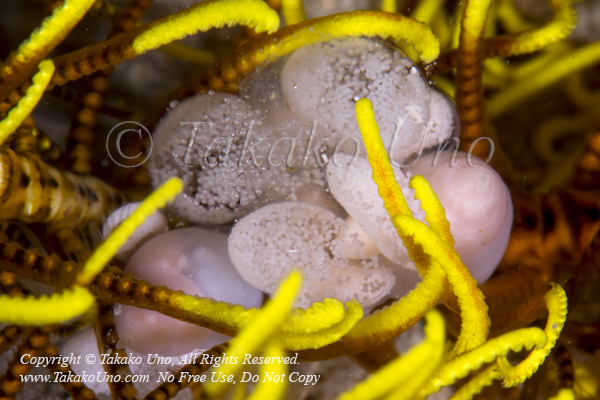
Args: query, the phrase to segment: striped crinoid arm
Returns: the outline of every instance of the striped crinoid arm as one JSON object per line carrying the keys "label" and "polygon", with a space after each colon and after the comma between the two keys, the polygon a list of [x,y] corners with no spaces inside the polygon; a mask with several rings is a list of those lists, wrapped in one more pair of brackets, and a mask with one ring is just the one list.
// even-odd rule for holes
{"label": "striped crinoid arm", "polygon": [[[81,269],[76,264],[62,261],[56,256],[43,256],[35,249],[25,250],[17,243],[1,243],[0,269],[55,286],[70,288],[49,297],[17,299],[0,295],[0,306],[12,307],[11,311],[2,316],[4,322],[34,325],[54,321],[60,323],[93,310],[94,300],[92,293],[100,300],[136,306],[160,312],[172,317],[212,329],[232,336],[247,325],[249,321],[258,311],[206,298],[201,298],[136,280],[132,276],[116,271],[102,272],[115,253],[145,219],[181,191],[183,185],[179,179],[173,178],[148,197],[96,250]],[[282,326],[282,342],[286,347],[294,349],[315,348],[336,341],[350,330],[363,315],[362,309],[356,301],[346,303],[347,310],[339,301],[320,302],[306,310],[295,310],[292,318]],[[91,293],[87,290],[89,285]]]}
{"label": "striped crinoid arm", "polygon": [[40,156],[44,161],[48,162],[57,160],[63,152],[58,145],[43,132],[35,126],[33,118],[29,115],[23,122],[16,131],[11,143],[11,148],[18,153],[33,152]]}
{"label": "striped crinoid arm", "polygon": [[68,172],[64,172],[47,165],[32,153],[17,154],[9,149],[0,150],[0,219],[17,219],[27,222],[43,222],[48,224],[52,230],[80,226],[92,220],[99,221],[106,217],[109,213],[123,204],[124,198],[122,194],[100,180],[93,177],[80,177]]}
{"label": "striped crinoid arm", "polygon": [[1,237],[4,241],[0,245],[0,269],[12,272],[61,288],[68,286],[64,290],[55,292],[50,296],[38,297],[31,295],[24,298],[5,295],[0,295],[0,306],[4,311],[0,316],[0,321],[25,326],[40,326],[64,322],[94,310],[96,300],[87,287],[110,260],[118,249],[145,219],[181,191],[182,185],[180,180],[173,178],[148,197],[113,233],[86,262],[82,269],[73,263],[64,263],[55,256],[43,257],[37,249],[25,250],[17,243],[9,243],[5,235]]}

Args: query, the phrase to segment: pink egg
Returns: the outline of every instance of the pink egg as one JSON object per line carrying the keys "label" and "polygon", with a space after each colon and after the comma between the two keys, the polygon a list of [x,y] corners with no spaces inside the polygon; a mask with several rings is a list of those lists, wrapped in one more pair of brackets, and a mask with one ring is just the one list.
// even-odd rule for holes
{"label": "pink egg", "polygon": [[[163,286],[189,294],[242,305],[249,308],[261,306],[262,293],[243,281],[231,263],[227,250],[227,237],[223,234],[199,228],[186,228],[173,230],[153,238],[137,250],[126,265],[124,271],[158,286]],[[158,312],[130,306],[122,306],[120,312],[115,317],[116,328],[122,346],[140,353],[159,353],[162,357],[188,353],[197,349],[205,349],[229,339],[228,337],[204,328],[163,315]]]}

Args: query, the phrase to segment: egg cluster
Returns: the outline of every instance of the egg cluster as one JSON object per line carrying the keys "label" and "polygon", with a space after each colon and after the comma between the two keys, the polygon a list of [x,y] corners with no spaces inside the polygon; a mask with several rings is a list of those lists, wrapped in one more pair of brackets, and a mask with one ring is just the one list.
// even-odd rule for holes
{"label": "egg cluster", "polygon": [[[425,216],[407,183],[412,173],[424,174],[438,193],[448,215],[458,251],[479,281],[490,276],[506,246],[512,215],[509,193],[497,174],[479,159],[475,169],[460,152],[457,165],[446,151],[435,162],[422,152],[437,148],[457,133],[458,125],[453,103],[430,86],[423,75],[402,52],[376,40],[346,39],[308,45],[285,57],[269,62],[243,81],[239,95],[210,92],[173,105],[154,133],[154,151],[150,158],[149,173],[155,187],[174,175],[183,178],[187,189],[166,210],[176,218],[213,229],[190,228],[172,230],[147,242],[129,259],[125,270],[152,283],[253,308],[260,305],[263,293],[271,294],[291,269],[301,269],[305,280],[296,304],[302,308],[331,296],[345,302],[356,298],[367,311],[389,298],[397,298],[411,289],[419,277],[378,195],[356,121],[354,103],[364,96],[372,101],[383,140],[395,165],[411,165],[410,169],[396,169],[395,175],[415,217],[424,221]],[[171,321],[155,312],[126,306],[116,319],[119,336],[126,348],[170,354],[188,352],[223,339],[198,327]],[[173,334],[172,324],[179,324],[177,340],[165,339]]]}

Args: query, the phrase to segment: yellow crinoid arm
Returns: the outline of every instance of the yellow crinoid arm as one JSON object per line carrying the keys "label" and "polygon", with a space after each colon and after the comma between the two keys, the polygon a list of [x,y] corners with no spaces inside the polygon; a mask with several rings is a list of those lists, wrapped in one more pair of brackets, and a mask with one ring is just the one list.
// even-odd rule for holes
{"label": "yellow crinoid arm", "polygon": [[399,43],[405,42],[416,50],[423,62],[429,63],[437,59],[439,52],[439,41],[427,26],[423,23],[401,15],[375,11],[354,11],[310,20],[300,24],[286,36],[281,38],[277,43],[268,43],[259,50],[260,54],[253,54],[257,62],[263,62],[270,56],[280,57],[288,54],[303,46],[335,38],[350,37],[380,37],[386,39],[391,39]]}
{"label": "yellow crinoid arm", "polygon": [[461,319],[461,330],[454,349],[454,354],[460,354],[484,343],[487,338],[491,322],[487,313],[488,308],[481,290],[477,287],[477,283],[461,260],[452,246],[443,240],[439,234],[422,222],[410,217],[400,215],[392,218],[395,227],[405,235],[412,237],[415,243],[421,245],[425,254],[431,256],[433,260],[441,265],[445,272],[449,283],[455,295],[457,296]]}
{"label": "yellow crinoid arm", "polygon": [[56,293],[50,296],[44,296],[37,298],[33,296],[25,297],[12,297],[8,295],[0,295],[0,323],[9,324],[14,324],[22,326],[41,326],[51,324],[61,323],[83,314],[95,305],[95,298],[87,289],[80,286],[75,286],[70,289],[65,290],[60,293]]}
{"label": "yellow crinoid arm", "polygon": [[[427,324],[425,327],[426,338],[426,344],[429,344],[429,354],[421,361],[425,362],[416,370],[407,363],[407,367],[408,371],[412,371],[412,376],[402,384],[397,384],[395,388],[384,400],[408,400],[413,399],[418,391],[426,381],[430,379],[431,375],[443,359],[445,346],[445,328],[443,318],[436,309],[431,309],[425,317]],[[398,371],[406,373],[404,367]]]}
{"label": "yellow crinoid arm", "polygon": [[382,11],[390,13],[396,13],[397,11],[397,7],[396,0],[382,0],[381,9]]}
{"label": "yellow crinoid arm", "polygon": [[[391,392],[396,388],[402,389],[393,394],[394,398],[411,398],[414,391],[407,390],[406,385],[415,385],[417,389],[429,376],[437,366],[443,355],[445,343],[445,329],[443,317],[437,310],[433,309],[426,313],[425,340],[411,349],[408,353],[388,363],[368,378],[348,391],[339,396],[339,400],[346,400],[357,399],[366,400],[377,399]],[[417,371],[420,379],[415,379],[415,371]]]}
{"label": "yellow crinoid arm", "polygon": [[506,30],[510,32],[526,31],[535,27],[535,25],[528,21],[516,7],[513,0],[498,0],[497,13],[498,19]]}
{"label": "yellow crinoid arm", "polygon": [[281,3],[282,12],[286,25],[292,25],[303,21],[306,19],[304,5],[302,0],[282,0]]}
{"label": "yellow crinoid arm", "polygon": [[505,334],[499,337],[489,340],[480,346],[453,359],[445,363],[436,371],[432,377],[422,388],[419,393],[419,398],[427,396],[438,391],[444,386],[450,385],[465,377],[472,371],[478,370],[482,366],[487,363],[493,362],[497,357],[504,356],[510,351],[518,352],[524,349],[531,349],[535,347],[543,347],[547,342],[547,337],[544,331],[539,328],[534,327],[532,328],[525,328]]}
{"label": "yellow crinoid arm", "polygon": [[550,400],[576,400],[576,396],[574,391],[573,388],[561,388],[557,394],[549,399]]}
{"label": "yellow crinoid arm", "polygon": [[415,192],[415,197],[419,199],[426,214],[425,218],[430,227],[434,230],[441,236],[443,240],[451,246],[454,246],[455,242],[450,230],[450,224],[446,217],[445,211],[437,195],[425,178],[419,175],[416,175],[411,177],[409,185]]}
{"label": "yellow crinoid arm", "polygon": [[81,285],[87,285],[91,283],[95,277],[105,266],[112,258],[118,250],[144,221],[158,209],[162,208],[178,194],[183,190],[183,184],[180,178],[171,178],[161,186],[142,202],[138,208],[116,229],[110,235],[105,242],[100,245],[88,260],[77,278],[77,283]]}
{"label": "yellow crinoid arm", "polygon": [[426,314],[426,312],[440,302],[447,288],[447,282],[444,271],[438,264],[432,264],[426,271],[422,281],[409,293],[391,305],[368,316],[359,322],[343,339],[348,348],[368,348],[369,343],[387,341],[401,334],[413,325]]}
{"label": "yellow crinoid arm", "polygon": [[39,63],[39,72],[33,77],[33,85],[28,88],[25,96],[20,100],[15,108],[10,111],[6,118],[0,122],[0,146],[4,143],[9,136],[16,130],[32,111],[38,103],[42,96],[51,79],[55,69],[53,62],[50,59]]}
{"label": "yellow crinoid arm", "polygon": [[[355,347],[362,347],[366,341],[375,338],[380,341],[388,340],[403,332],[419,320],[428,310],[440,301],[447,287],[445,274],[437,263],[427,268],[421,250],[408,239],[405,244],[423,277],[423,281],[410,293],[390,306],[365,318],[354,327],[344,339],[348,346]],[[357,120],[367,151],[368,158],[373,170],[373,180],[377,184],[379,195],[383,199],[385,208],[390,215],[404,214],[408,216],[412,215],[400,187],[395,178],[393,170],[379,133],[379,129],[375,120],[372,104],[368,99],[360,99],[356,104]]]}
{"label": "yellow crinoid arm", "polygon": [[555,59],[543,69],[539,70],[535,73],[525,77],[521,80],[515,82],[503,90],[492,96],[488,103],[488,115],[490,119],[496,118],[536,93],[570,75],[600,62],[600,42],[593,42]]}
{"label": "yellow crinoid arm", "polygon": [[[425,180],[416,179],[417,193],[422,196],[422,206],[433,226],[431,228],[413,218],[399,185],[395,179],[389,159],[382,142],[371,102],[367,99],[359,99],[356,104],[357,121],[367,150],[368,159],[373,169],[373,180],[377,184],[379,193],[391,218],[419,271],[428,269],[424,263],[440,265],[444,270],[461,307],[462,328],[455,350],[457,354],[478,346],[486,340],[490,325],[490,321],[483,295],[476,285],[475,281],[456,253],[453,247],[454,242],[450,233],[448,223],[439,200]],[[421,250],[427,256],[420,255]],[[441,274],[438,279],[444,279]],[[427,261],[428,256],[431,260]]]}
{"label": "yellow crinoid arm", "polygon": [[95,2],[95,0],[66,0],[62,5],[55,8],[52,15],[46,18],[40,27],[33,32],[29,38],[20,45],[14,58],[18,62],[22,63],[34,59],[41,59],[45,57],[61,42],[81,19],[89,9]]}
{"label": "yellow crinoid arm", "polygon": [[371,101],[365,98],[357,100],[355,107],[357,121],[367,152],[367,157],[373,171],[373,181],[377,184],[379,196],[383,199],[385,209],[390,216],[401,215],[412,216],[412,213],[398,183],[395,178],[393,169],[381,138],[379,128],[375,119],[375,115]]}
{"label": "yellow crinoid arm", "polygon": [[[287,374],[288,369],[287,364],[274,362],[270,364],[265,363],[261,365],[259,373],[260,379],[253,392],[248,398],[248,400],[277,400],[282,399],[287,383],[288,377],[283,378]],[[278,357],[282,359],[286,357],[285,353],[280,342],[275,339],[265,350],[264,354],[265,358],[270,357],[276,358]],[[278,377],[283,377],[279,380],[276,380]]]}
{"label": "yellow crinoid arm", "polygon": [[[372,177],[377,186],[379,195],[382,199],[384,203],[384,207],[390,216],[400,215],[404,215],[412,217],[412,213],[398,183],[395,178],[394,172],[388,155],[385,149],[375,117],[373,106],[370,100],[364,98],[357,101],[355,107],[358,126],[362,136],[363,141],[367,150],[367,157],[373,172]],[[426,268],[420,248],[412,243],[411,240],[401,236],[401,237],[411,257],[420,273],[424,275]]]}
{"label": "yellow crinoid arm", "polygon": [[414,18],[425,23],[429,26],[431,26],[433,22],[435,17],[440,11],[443,5],[443,0],[425,0],[420,2],[415,6],[414,10],[411,15]]}
{"label": "yellow crinoid arm", "polygon": [[[337,341],[349,332],[363,316],[362,306],[354,300],[346,303],[346,307],[336,299],[326,299],[321,302],[315,303],[305,310],[295,308],[281,326],[279,336],[282,343],[287,350],[301,350],[319,348]],[[218,302],[209,298],[201,298],[180,292],[176,292],[169,297],[168,302],[179,309],[201,317],[205,320],[208,327],[227,334],[232,335],[241,330],[245,329],[261,310],[254,308],[248,309],[239,305],[234,305],[224,302]]]}
{"label": "yellow crinoid arm", "polygon": [[449,400],[471,400],[476,395],[480,393],[484,387],[492,384],[494,380],[499,379],[501,375],[496,364],[492,364],[467,382],[467,383],[459,388],[452,396]]}
{"label": "yellow crinoid arm", "polygon": [[[300,272],[296,271],[290,274],[281,284],[271,301],[266,304],[254,317],[240,333],[232,340],[228,353],[229,356],[238,358],[238,362],[234,364],[223,364],[213,371],[218,374],[221,373],[224,375],[238,375],[243,367],[243,362],[245,354],[251,354],[257,352],[280,328],[291,312],[296,297],[301,285],[302,277]],[[206,393],[212,398],[217,398],[224,395],[228,388],[227,382],[211,382],[207,383],[204,388]]]}
{"label": "yellow crinoid arm", "polygon": [[487,16],[491,2],[491,0],[467,0],[463,12],[461,27],[460,47],[464,47],[470,51],[474,50],[474,46],[476,46],[478,41],[483,37],[483,32]]}
{"label": "yellow crinoid arm", "polygon": [[552,0],[554,12],[552,20],[540,28],[529,30],[514,36],[510,44],[511,48],[510,55],[516,55],[530,53],[541,49],[552,43],[554,43],[566,38],[577,23],[577,16],[571,4],[571,0]]}
{"label": "yellow crinoid arm", "polygon": [[[480,368],[483,364],[488,363],[496,359],[499,369],[499,377],[504,377],[506,384],[512,386],[522,382],[533,374],[544,361],[546,357],[554,346],[566,319],[567,309],[567,302],[564,290],[558,284],[552,284],[552,289],[546,293],[545,298],[549,313],[545,331],[538,328],[526,328],[511,332],[490,340],[478,347],[449,361],[437,370],[433,379],[424,386],[420,392],[419,396],[425,396],[436,392],[443,386],[451,385],[471,372]],[[536,347],[523,362],[514,367],[510,366],[505,358],[509,351],[520,352],[523,348],[530,349]],[[487,375],[475,378],[478,382],[473,383],[472,388],[475,391],[488,382],[496,378],[496,373],[487,370]]]}
{"label": "yellow crinoid arm", "polygon": [[[347,308],[342,319],[337,323],[324,327],[322,322],[314,320],[310,318],[303,318],[306,322],[303,328],[298,327],[295,331],[285,333],[281,338],[286,349],[291,350],[317,349],[337,341],[349,332],[360,320],[363,315],[363,309],[359,302],[354,299],[345,304]],[[315,327],[322,327],[317,331]],[[307,333],[299,333],[303,331]]]}
{"label": "yellow crinoid arm", "polygon": [[533,375],[544,361],[554,347],[566,320],[567,312],[567,298],[564,289],[555,283],[552,283],[552,289],[545,294],[545,299],[549,314],[545,329],[548,339],[545,345],[534,350],[527,356],[527,358],[514,367],[510,365],[506,357],[499,357],[497,361],[504,380],[505,387],[512,387],[524,381]]}
{"label": "yellow crinoid arm", "polygon": [[330,327],[342,321],[345,317],[346,312],[343,303],[336,299],[328,298],[322,301],[314,303],[307,309],[299,308],[294,309],[287,321],[282,326],[282,333],[305,334],[311,334]]}
{"label": "yellow crinoid arm", "polygon": [[280,22],[277,13],[261,0],[215,0],[201,3],[189,8],[170,17],[162,19],[157,23],[152,24],[134,39],[132,47],[136,54],[142,54],[148,51],[198,32],[220,27],[241,24],[254,29],[258,32],[275,32],[279,27]]}
{"label": "yellow crinoid arm", "polygon": [[464,10],[464,2],[459,2],[456,7],[453,20],[451,36],[451,48],[458,48],[460,39],[461,24],[463,16]]}

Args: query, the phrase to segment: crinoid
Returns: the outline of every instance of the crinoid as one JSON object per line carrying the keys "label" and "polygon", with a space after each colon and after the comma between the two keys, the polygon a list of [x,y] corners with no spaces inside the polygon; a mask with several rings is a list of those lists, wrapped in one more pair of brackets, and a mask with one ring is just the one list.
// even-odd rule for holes
{"label": "crinoid", "polygon": [[[600,149],[598,133],[600,42],[578,43],[576,38],[594,38],[594,26],[578,25],[570,0],[551,0],[552,16],[528,15],[528,3],[508,0],[451,2],[436,0],[321,2],[241,0],[182,1],[27,0],[1,3],[0,114],[0,399],[57,397],[79,399],[109,398],[364,399],[426,398],[444,389],[439,398],[598,398],[600,315],[599,309]],[[452,144],[465,153],[459,166],[447,149]],[[428,169],[438,160],[455,169]],[[442,91],[456,99],[457,113]],[[295,133],[311,137],[301,145]],[[29,10],[43,3],[43,13]]]}

